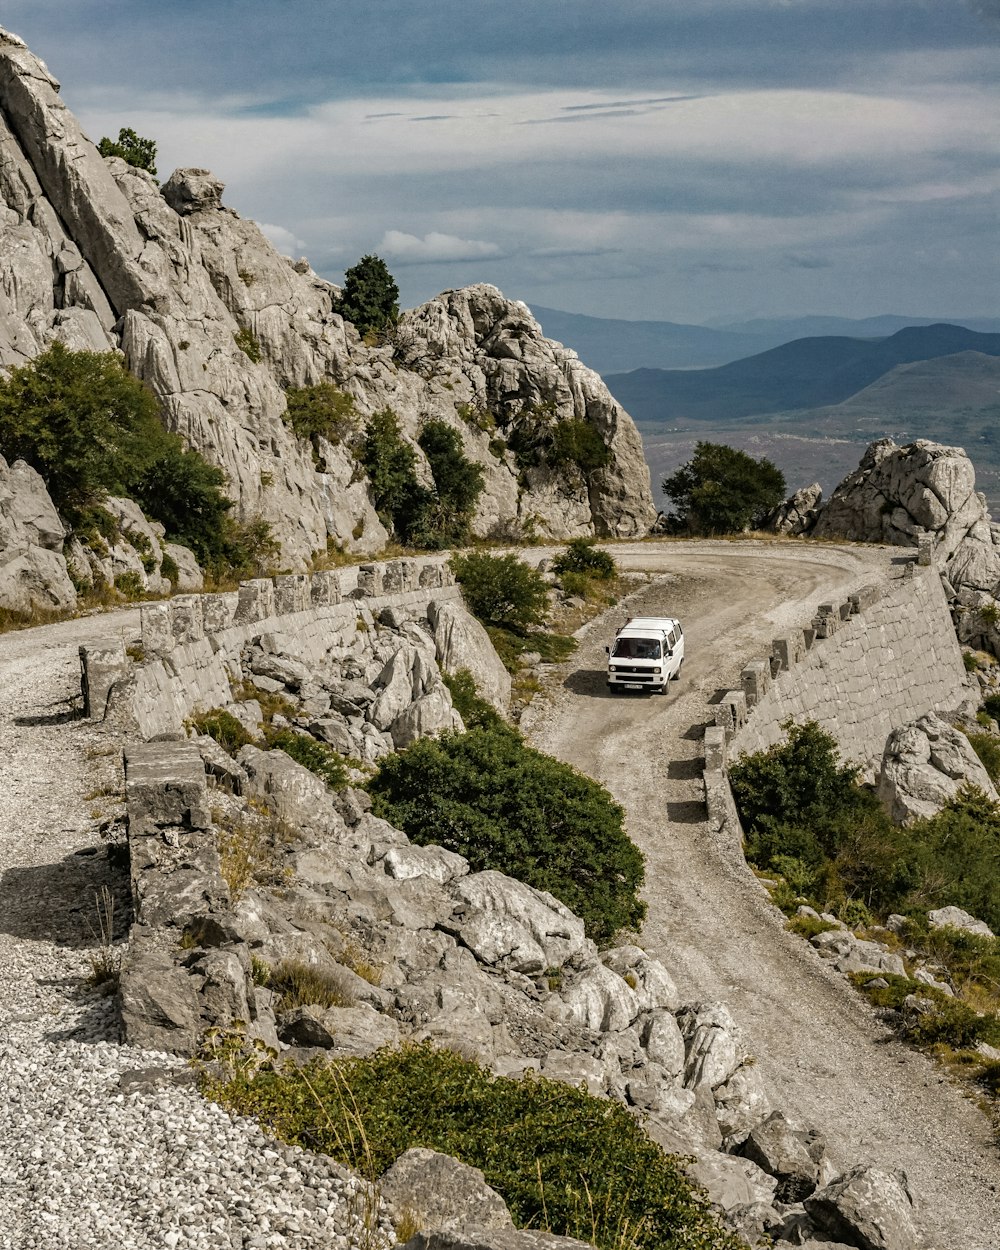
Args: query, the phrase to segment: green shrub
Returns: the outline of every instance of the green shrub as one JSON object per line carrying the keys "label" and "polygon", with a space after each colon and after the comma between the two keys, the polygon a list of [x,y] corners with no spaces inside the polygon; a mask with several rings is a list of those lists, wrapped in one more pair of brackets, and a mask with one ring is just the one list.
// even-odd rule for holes
{"label": "green shrub", "polygon": [[574,463],[584,475],[588,476],[609,464],[612,458],[611,452],[596,429],[585,420],[571,419],[557,422],[552,428],[550,445],[545,455],[550,467],[557,468]]}
{"label": "green shrub", "polygon": [[542,621],[547,607],[547,586],[540,574],[512,554],[496,556],[481,552],[473,552],[451,558],[451,566],[462,589],[463,596],[471,612],[484,623],[522,631]]}
{"label": "green shrub", "polygon": [[129,570],[114,577],[114,588],[128,600],[133,601],[143,598],[147,592],[141,575],[137,571]]}
{"label": "green shrub", "polygon": [[383,260],[373,253],[362,257],[358,263],[345,271],[345,278],[341,299],[334,309],[355,326],[363,338],[371,332],[377,333],[395,326],[399,315],[398,301],[399,293],[397,285]]}
{"label": "green shrub", "polygon": [[517,1226],[538,1228],[590,1242],[603,1250],[737,1250],[738,1239],[719,1225],[706,1200],[674,1157],[666,1155],[647,1137],[640,1123],[621,1104],[542,1077],[500,1078],[456,1054],[419,1045],[300,1070],[289,1066],[278,1072],[267,1066],[253,1075],[241,1067],[228,1082],[205,1081],[205,1092],[236,1114],[255,1116],[281,1140],[328,1154],[367,1175],[380,1175],[405,1151],[415,1146],[430,1147],[482,1170],[486,1180],[505,1200]]}
{"label": "green shrub", "polygon": [[445,546],[466,542],[468,535],[469,525],[484,484],[484,469],[464,456],[461,438],[457,432],[442,421],[432,420],[424,423],[418,442],[426,457],[434,480],[437,498],[435,502],[431,536],[434,541],[420,545]]}
{"label": "green shrub", "polygon": [[807,939],[814,937],[821,933],[836,929],[838,925],[820,918],[807,915],[794,915],[786,923],[785,928]]}
{"label": "green shrub", "polygon": [[278,1010],[285,1011],[298,1006],[349,1007],[354,1005],[355,997],[350,987],[350,979],[344,972],[320,967],[297,960],[285,959],[270,968],[267,983],[268,988],[278,995]]}
{"label": "green shrub", "polygon": [[969,740],[991,780],[996,784],[1000,781],[1000,739],[988,733],[969,733]]}
{"label": "green shrub", "polygon": [[566,659],[577,649],[578,641],[570,636],[547,631],[517,632],[499,626],[487,625],[486,629],[492,644],[502,662],[510,673],[516,674],[521,667],[521,657],[527,652],[537,652],[547,663],[559,663]]}
{"label": "green shrub", "polygon": [[269,748],[282,750],[294,760],[318,776],[333,790],[343,789],[349,782],[346,766],[341,756],[330,746],[317,740],[306,734],[289,729],[273,729],[268,724],[265,728],[265,736]]}
{"label": "green shrub", "polygon": [[314,462],[320,462],[319,438],[335,445],[345,442],[356,429],[357,417],[353,397],[328,382],[302,388],[289,388],[286,392],[286,411],[282,416],[298,439],[312,443]]}
{"label": "green shrub", "polygon": [[145,170],[155,178],[157,174],[155,163],[157,145],[155,141],[139,136],[134,129],[122,127],[116,141],[104,136],[98,145],[98,152],[105,157],[115,156],[124,160],[131,166]]}
{"label": "green shrub", "polygon": [[968,672],[976,672],[979,668],[979,662],[975,652],[969,651],[963,651],[962,656],[964,668]]}
{"label": "green shrub", "polygon": [[983,706],[992,720],[1000,721],[1000,694],[993,694],[986,697],[983,701]]}
{"label": "green shrub", "polygon": [[259,363],[262,358],[262,350],[259,341],[253,332],[247,327],[241,327],[233,336],[234,341],[239,349],[254,363]]}
{"label": "green shrub", "polygon": [[487,409],[479,407],[470,403],[458,403],[456,407],[456,412],[460,419],[472,428],[476,429],[483,433],[492,433],[496,428],[496,422],[492,413]]}
{"label": "green shrub", "polygon": [[675,504],[677,524],[692,533],[711,535],[742,531],[761,514],[777,506],[784,499],[785,479],[780,470],[767,458],[756,460],[744,452],[725,445],[698,441],[693,458],[661,482],[663,493]]}
{"label": "green shrub", "polygon": [[589,577],[599,580],[609,580],[615,576],[617,569],[614,559],[609,553],[598,548],[596,538],[581,538],[572,539],[563,552],[559,553],[553,561],[553,570],[561,577],[568,573],[584,574]]}
{"label": "green shrub", "polygon": [[198,733],[212,737],[224,750],[234,755],[241,747],[254,742],[254,738],[235,716],[223,708],[217,708],[191,717],[190,724]]}
{"label": "green shrub", "polygon": [[443,680],[451,695],[453,705],[461,716],[467,730],[474,728],[490,729],[505,723],[503,718],[491,704],[479,695],[472,674],[465,668],[452,675],[442,673]]}
{"label": "green shrub", "polygon": [[131,494],[141,505],[145,513],[163,524],[170,539],[189,547],[203,565],[226,563],[227,529],[232,502],[224,495],[225,477],[222,471],[193,450],[184,448],[179,438],[171,437],[158,456],[145,467],[132,483]]}
{"label": "green shrub", "polygon": [[637,929],[646,911],[638,896],[644,877],[643,856],[624,832],[624,812],[600,784],[563,763],[526,745],[518,733],[505,725],[418,741],[401,753],[385,758],[368,784],[376,813],[404,831],[418,845],[441,845],[468,858],[474,871],[497,869],[556,896],[585,921],[590,937],[607,944],[620,929]]}
{"label": "green shrub", "polygon": [[415,472],[416,452],[402,437],[398,417],[389,407],[375,413],[367,422],[359,454],[359,460],[369,479],[375,509],[386,527],[397,533],[406,527],[407,511],[424,488],[420,487]]}
{"label": "green shrub", "polygon": [[57,341],[33,360],[15,368],[0,383],[0,453],[10,461],[22,457],[42,475],[54,503],[73,523],[109,494],[128,495],[135,480],[160,455],[170,439],[159,422],[157,402],[151,392],[128,373],[120,359],[112,353],[72,352]]}
{"label": "green shrub", "polygon": [[176,590],[180,577],[180,571],[175,559],[168,553],[164,552],[161,557],[160,566],[160,570],[161,576],[166,578],[170,581],[172,589]]}

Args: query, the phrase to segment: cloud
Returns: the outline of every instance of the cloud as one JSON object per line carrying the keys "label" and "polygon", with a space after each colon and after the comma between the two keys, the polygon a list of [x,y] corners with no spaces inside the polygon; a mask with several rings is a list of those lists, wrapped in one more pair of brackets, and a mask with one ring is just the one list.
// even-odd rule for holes
{"label": "cloud", "polygon": [[258,222],[258,226],[264,235],[281,254],[300,256],[307,247],[306,242],[284,227],[270,223]]}
{"label": "cloud", "polygon": [[832,267],[832,263],[829,259],[812,255],[796,254],[789,254],[783,258],[783,263],[786,268],[813,270],[823,269]]}
{"label": "cloud", "polygon": [[502,255],[502,249],[496,244],[482,240],[466,239],[453,235],[432,231],[422,237],[396,230],[386,230],[377,250],[397,263],[406,264],[422,264],[495,258]]}

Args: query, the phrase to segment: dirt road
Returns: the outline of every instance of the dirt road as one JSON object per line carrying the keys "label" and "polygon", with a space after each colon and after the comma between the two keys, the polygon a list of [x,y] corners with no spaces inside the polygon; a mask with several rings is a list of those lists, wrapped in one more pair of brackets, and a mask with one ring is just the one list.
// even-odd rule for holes
{"label": "dirt road", "polygon": [[[604,782],[627,810],[629,833],[646,854],[649,914],[643,942],[673,972],[684,995],[693,1000],[726,1000],[748,1035],[774,1105],[825,1130],[835,1159],[844,1166],[863,1161],[904,1169],[924,1203],[925,1224],[939,1250],[996,1250],[1000,1245],[1000,1160],[987,1119],[927,1059],[892,1040],[856,992],[824,965],[804,941],[784,931],[780,918],[745,866],[738,847],[710,837],[701,800],[701,734],[714,693],[737,686],[744,663],[769,651],[771,638],[809,619],[815,606],[867,582],[901,553],[878,549],[720,543],[638,545],[614,549],[621,566],[664,574],[622,608],[589,626],[553,700],[530,711],[523,724],[534,743]],[[686,636],[684,675],[667,697],[610,695],[606,690],[604,645],[625,615],[668,613],[682,618]]]}

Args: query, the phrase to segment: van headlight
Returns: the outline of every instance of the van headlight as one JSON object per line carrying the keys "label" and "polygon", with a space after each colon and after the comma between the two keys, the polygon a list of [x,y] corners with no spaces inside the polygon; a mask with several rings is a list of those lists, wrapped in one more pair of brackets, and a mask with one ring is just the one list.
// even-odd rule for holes
{"label": "van headlight", "polygon": [[662,670],[660,666],[656,666],[651,670],[655,674],[660,674]]}
{"label": "van headlight", "polygon": [[615,665],[611,664],[610,666],[609,664],[609,671],[613,673],[617,671],[617,667]]}

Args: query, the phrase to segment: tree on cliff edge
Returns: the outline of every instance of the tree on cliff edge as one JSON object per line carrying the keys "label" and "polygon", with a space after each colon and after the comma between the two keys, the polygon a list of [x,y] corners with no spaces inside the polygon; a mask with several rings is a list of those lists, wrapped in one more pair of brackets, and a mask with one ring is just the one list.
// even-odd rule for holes
{"label": "tree on cliff edge", "polygon": [[366,255],[354,266],[345,271],[345,282],[341,299],[336,309],[345,319],[353,323],[363,337],[370,332],[379,333],[394,326],[399,316],[398,300],[399,290],[384,261],[376,255]]}
{"label": "tree on cliff edge", "polygon": [[739,532],[747,528],[755,519],[778,505],[786,495],[784,474],[767,458],[756,460],[745,452],[728,446],[698,441],[693,458],[662,482],[662,489],[675,506],[675,516],[681,527],[692,533],[708,535]]}
{"label": "tree on cliff edge", "polygon": [[131,166],[145,170],[155,177],[157,173],[155,163],[157,145],[155,141],[138,135],[132,128],[120,128],[117,142],[105,136],[98,145],[98,152],[104,157],[115,156],[125,160]]}

